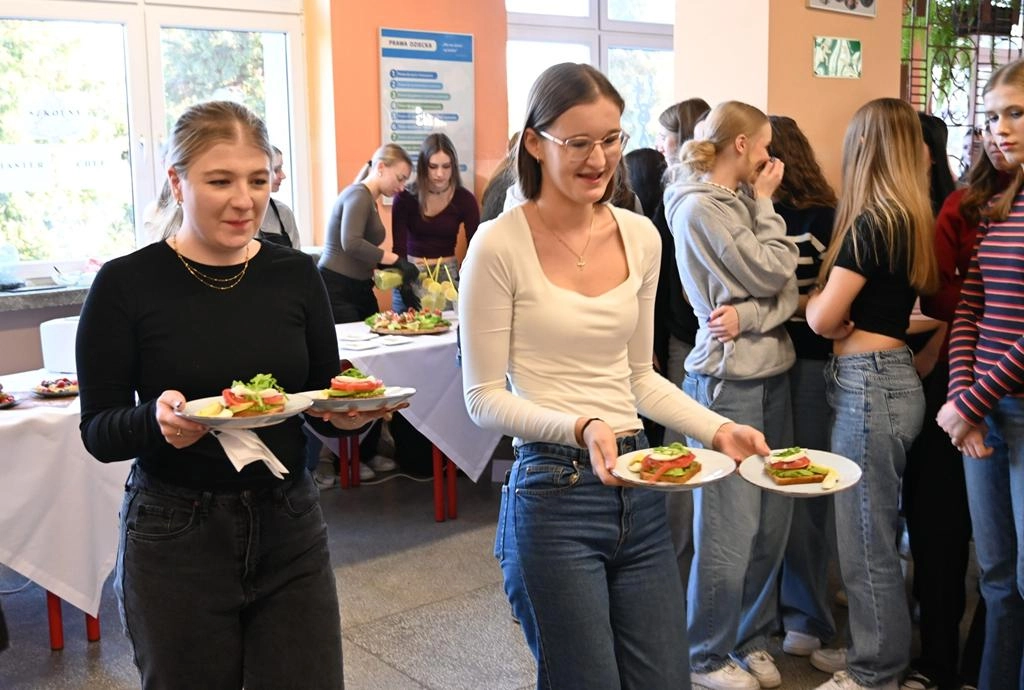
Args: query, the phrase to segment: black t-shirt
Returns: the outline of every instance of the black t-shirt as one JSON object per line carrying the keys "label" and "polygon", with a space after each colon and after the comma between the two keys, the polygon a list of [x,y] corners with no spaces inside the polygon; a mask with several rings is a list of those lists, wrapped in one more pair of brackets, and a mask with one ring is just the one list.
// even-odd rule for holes
{"label": "black t-shirt", "polygon": [[[252,463],[236,473],[217,440],[208,434],[191,446],[178,451],[164,440],[155,418],[155,399],[166,389],[180,390],[188,400],[217,395],[235,380],[246,381],[258,373],[271,373],[286,392],[296,393],[325,387],[338,370],[339,358],[334,324],[324,285],[313,263],[302,253],[266,242],[250,261],[246,273],[237,286],[227,290],[211,289],[193,277],[168,245],[162,241],[106,263],[96,277],[83,308],[78,331],[77,352],[82,438],[89,452],[105,463],[136,458],[145,471],[165,481],[190,488],[221,489],[259,488],[280,485],[263,463]],[[290,471],[292,480],[303,474],[305,444],[302,415],[255,432]],[[242,265],[222,267],[195,265],[204,274],[221,278],[237,274]],[[320,430],[337,436],[334,427],[320,420],[311,421]]]}
{"label": "black t-shirt", "polygon": [[[816,284],[824,253],[830,244],[834,219],[834,208],[818,206],[800,209],[778,202],[774,204],[775,211],[786,221],[787,236],[796,241],[800,254],[796,273],[798,288],[801,295],[807,294]],[[785,324],[799,359],[826,360],[832,352],[832,342],[814,333],[803,317],[794,317]]]}
{"label": "black t-shirt", "polygon": [[[908,253],[905,243],[905,234],[897,236],[897,246],[888,246],[884,234],[870,221],[861,215],[855,222],[853,229],[845,236],[834,266],[854,271],[868,280],[851,305],[851,318],[857,329],[880,334],[905,341],[911,312],[917,295],[907,276]],[[858,245],[854,253],[854,239]]]}
{"label": "black t-shirt", "polygon": [[661,265],[655,301],[654,350],[663,366],[667,360],[668,352],[668,338],[670,334],[683,342],[693,345],[699,325],[692,307],[686,300],[676,260],[674,241],[665,216],[663,203],[659,203],[651,219],[657,228],[662,241]]}

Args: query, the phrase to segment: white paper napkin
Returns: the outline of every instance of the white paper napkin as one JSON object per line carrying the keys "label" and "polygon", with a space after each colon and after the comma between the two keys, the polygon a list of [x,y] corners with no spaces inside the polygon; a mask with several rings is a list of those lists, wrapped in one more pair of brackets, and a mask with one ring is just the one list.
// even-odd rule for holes
{"label": "white paper napkin", "polygon": [[211,431],[221,444],[231,462],[238,471],[250,463],[260,461],[264,462],[275,477],[282,479],[289,471],[255,433],[249,430],[225,429],[215,429]]}

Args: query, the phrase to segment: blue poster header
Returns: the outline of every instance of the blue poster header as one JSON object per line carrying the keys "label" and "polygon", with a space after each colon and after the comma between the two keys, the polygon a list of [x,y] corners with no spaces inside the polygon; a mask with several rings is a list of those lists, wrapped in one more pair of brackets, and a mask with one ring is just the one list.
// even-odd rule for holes
{"label": "blue poster header", "polygon": [[473,62],[473,39],[472,35],[414,31],[382,28],[380,32],[381,50],[381,57],[438,60],[456,62]]}

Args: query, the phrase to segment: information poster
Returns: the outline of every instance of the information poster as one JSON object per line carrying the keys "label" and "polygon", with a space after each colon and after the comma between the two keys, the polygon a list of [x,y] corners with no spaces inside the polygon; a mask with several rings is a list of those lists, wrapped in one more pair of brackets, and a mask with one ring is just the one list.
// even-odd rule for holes
{"label": "information poster", "polygon": [[400,144],[415,162],[422,142],[431,132],[444,132],[452,141],[458,154],[463,185],[472,190],[474,186],[474,92],[473,35],[429,32],[381,28],[380,34],[381,98],[382,130],[384,141]]}

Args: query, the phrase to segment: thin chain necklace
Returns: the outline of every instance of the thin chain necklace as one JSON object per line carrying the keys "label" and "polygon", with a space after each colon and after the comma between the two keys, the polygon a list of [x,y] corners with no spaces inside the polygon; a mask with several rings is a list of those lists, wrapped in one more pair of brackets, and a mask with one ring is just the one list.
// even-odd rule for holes
{"label": "thin chain necklace", "polygon": [[704,183],[722,190],[727,192],[734,196],[735,196],[739,193],[736,190],[731,188],[708,180],[703,180]]}
{"label": "thin chain necklace", "polygon": [[236,274],[232,276],[224,278],[220,278],[208,275],[200,271],[194,266],[179,252],[175,238],[172,238],[172,245],[178,258],[189,273],[201,283],[210,288],[223,291],[232,289],[238,285],[246,274],[249,263],[249,247],[247,243],[246,247],[244,262],[240,271]]}
{"label": "thin chain necklace", "polygon": [[591,241],[596,215],[596,211],[592,213],[592,217],[588,231],[586,241],[581,252],[578,253],[547,223],[542,214],[539,205],[535,201],[534,203],[539,217],[546,230],[574,256],[576,257],[576,265],[578,270],[582,271],[587,263],[584,257]]}

